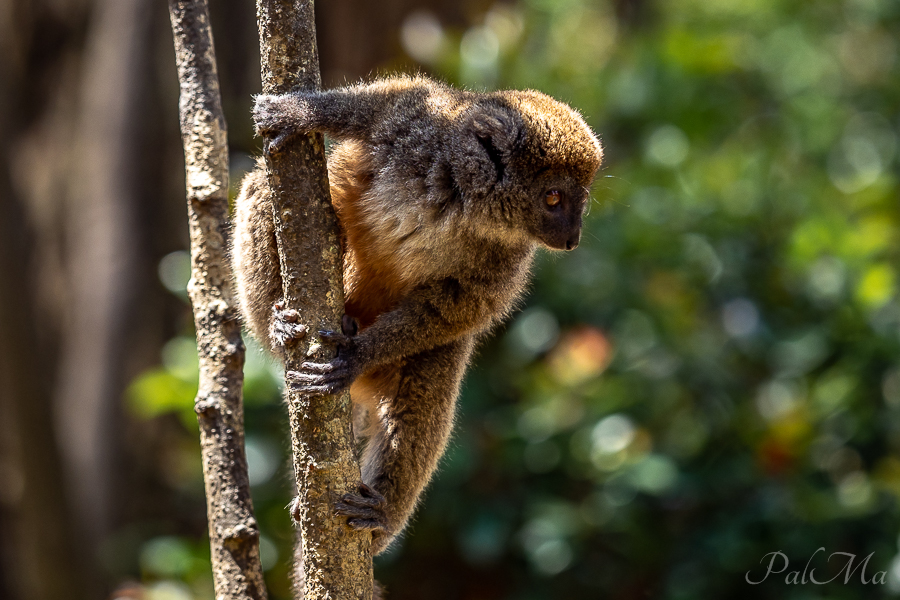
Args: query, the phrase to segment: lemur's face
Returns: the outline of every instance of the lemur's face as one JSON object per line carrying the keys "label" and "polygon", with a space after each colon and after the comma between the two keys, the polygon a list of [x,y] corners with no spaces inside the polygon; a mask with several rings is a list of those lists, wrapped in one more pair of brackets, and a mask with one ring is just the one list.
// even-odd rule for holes
{"label": "lemur's face", "polygon": [[510,233],[522,235],[553,250],[572,250],[579,244],[583,217],[594,177],[602,162],[602,147],[594,134],[577,113],[565,105],[537,92],[498,92],[482,104],[474,105],[463,117],[454,166],[455,182],[464,195],[483,203],[504,237]]}
{"label": "lemur's face", "polygon": [[583,219],[589,201],[590,190],[596,170],[595,164],[560,165],[548,163],[527,152],[512,156],[505,166],[503,178],[486,197],[486,202],[493,207],[492,212],[508,230],[517,231],[533,241],[552,250],[574,250],[580,242]]}
{"label": "lemur's face", "polygon": [[589,188],[578,185],[571,177],[549,181],[537,188],[531,200],[535,218],[531,220],[534,228],[531,232],[538,241],[550,249],[557,250],[573,250],[579,244],[583,222],[582,218],[589,199]]}
{"label": "lemur's face", "polygon": [[590,188],[602,161],[602,147],[593,133],[576,112],[551,98],[535,92],[523,92],[518,95],[523,109],[522,134],[511,157],[509,170],[513,180],[521,182],[514,194],[524,199],[525,223],[528,231],[539,243],[553,250],[572,250],[579,244],[584,214],[589,201]]}

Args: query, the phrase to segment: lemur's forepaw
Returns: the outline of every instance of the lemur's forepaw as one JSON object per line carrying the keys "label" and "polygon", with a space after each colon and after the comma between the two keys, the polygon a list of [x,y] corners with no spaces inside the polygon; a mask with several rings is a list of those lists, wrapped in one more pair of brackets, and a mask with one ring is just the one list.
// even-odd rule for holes
{"label": "lemur's forepaw", "polygon": [[305,362],[300,365],[300,371],[287,371],[286,376],[287,382],[292,389],[305,394],[320,395],[330,395],[339,393],[350,386],[354,378],[354,375],[349,362],[339,356],[326,363],[319,363]]}
{"label": "lemur's forepaw", "polygon": [[296,135],[299,131],[291,118],[291,113],[296,110],[296,100],[287,94],[281,95],[264,95],[256,96],[253,111],[253,117],[257,134],[266,138],[265,153],[275,154],[281,151],[288,140]]}
{"label": "lemur's forepaw", "polygon": [[354,319],[345,315],[342,321],[342,332],[323,330],[318,332],[322,341],[336,346],[338,351],[336,357],[325,363],[303,362],[298,370],[286,372],[286,378],[289,386],[300,393],[316,395],[330,395],[339,393],[348,388],[360,373],[359,364],[355,357],[355,343],[354,336],[358,330],[358,325]]}
{"label": "lemur's forepaw", "polygon": [[359,483],[358,493],[350,493],[343,495],[335,507],[336,514],[346,517],[348,525],[354,529],[372,531],[373,535],[380,536],[387,532],[388,522],[386,508],[387,504],[383,495],[364,483]]}
{"label": "lemur's forepaw", "polygon": [[260,94],[256,96],[252,113],[257,133],[262,134],[273,134],[284,128],[284,118],[287,99],[285,95]]}
{"label": "lemur's forepaw", "polygon": [[270,336],[277,346],[282,348],[301,339],[303,339],[308,331],[308,328],[299,322],[299,314],[296,310],[290,309],[286,309],[283,302],[279,301],[273,305],[273,317],[270,329]]}

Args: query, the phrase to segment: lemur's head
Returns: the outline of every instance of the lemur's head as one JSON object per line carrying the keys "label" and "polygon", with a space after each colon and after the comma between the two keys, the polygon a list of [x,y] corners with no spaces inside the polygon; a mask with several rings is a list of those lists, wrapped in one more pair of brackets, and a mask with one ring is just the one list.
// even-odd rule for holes
{"label": "lemur's head", "polygon": [[589,199],[590,187],[602,160],[603,152],[600,142],[578,113],[565,104],[536,91],[505,91],[483,96],[460,116],[456,142],[461,145],[453,160],[454,177],[464,196],[481,205],[493,219],[551,249],[572,250],[579,244],[583,217]]}

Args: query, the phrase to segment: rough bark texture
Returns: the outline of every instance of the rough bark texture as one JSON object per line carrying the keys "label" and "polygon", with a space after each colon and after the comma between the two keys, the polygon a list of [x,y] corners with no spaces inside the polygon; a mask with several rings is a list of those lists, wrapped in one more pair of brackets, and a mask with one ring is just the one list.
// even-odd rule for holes
{"label": "rough bark texture", "polygon": [[[300,561],[299,591],[307,599],[370,600],[373,589],[370,535],[348,529],[345,519],[334,516],[334,501],[346,492],[355,492],[361,477],[352,436],[350,394],[310,398],[291,391],[288,395],[294,469],[299,496]],[[276,156],[267,156],[269,183],[274,192],[274,215],[286,306],[297,310],[313,335],[288,349],[285,364],[289,371],[308,358],[321,362],[334,357],[334,348],[320,344],[316,334],[321,328],[339,331],[343,305],[339,232],[331,202],[321,134],[301,137]],[[257,0],[260,34],[263,93],[283,93],[295,88],[318,89],[320,81],[312,0]]]}
{"label": "rough bark texture", "polygon": [[252,511],[244,447],[242,394],[244,351],[235,301],[232,296],[230,265],[227,260],[228,170],[225,123],[222,111],[206,0],[169,0],[181,91],[180,118],[185,152],[187,193],[191,243],[192,275],[189,290],[194,312],[200,361],[200,381],[195,407],[199,419],[214,581],[217,600],[267,598],[259,557],[259,530]]}

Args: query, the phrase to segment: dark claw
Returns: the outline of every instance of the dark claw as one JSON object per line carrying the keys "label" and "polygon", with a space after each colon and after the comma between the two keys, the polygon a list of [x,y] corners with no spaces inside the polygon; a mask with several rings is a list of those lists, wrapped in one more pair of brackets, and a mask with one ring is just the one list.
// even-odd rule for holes
{"label": "dark claw", "polygon": [[337,514],[348,518],[348,525],[355,529],[372,531],[377,534],[382,534],[386,532],[388,524],[386,509],[386,500],[380,493],[363,483],[359,483],[358,494],[345,494],[335,506],[335,510]]}
{"label": "dark claw", "polygon": [[339,346],[349,345],[351,342],[350,336],[343,333],[327,330],[320,330],[318,333],[324,342],[327,342]]}
{"label": "dark claw", "polygon": [[299,496],[294,498],[289,506],[289,510],[292,518],[295,523],[299,523],[301,514],[300,513],[300,500]]}
{"label": "dark claw", "polygon": [[354,318],[346,314],[342,315],[342,333],[348,336],[356,336],[359,330],[359,325],[358,321]]}
{"label": "dark claw", "polygon": [[[260,132],[265,136],[264,147],[264,153],[268,155],[275,155],[281,153],[284,147],[289,140],[294,137],[295,132],[284,130],[276,134],[273,132]],[[274,137],[269,137],[273,135],[274,133]]]}

